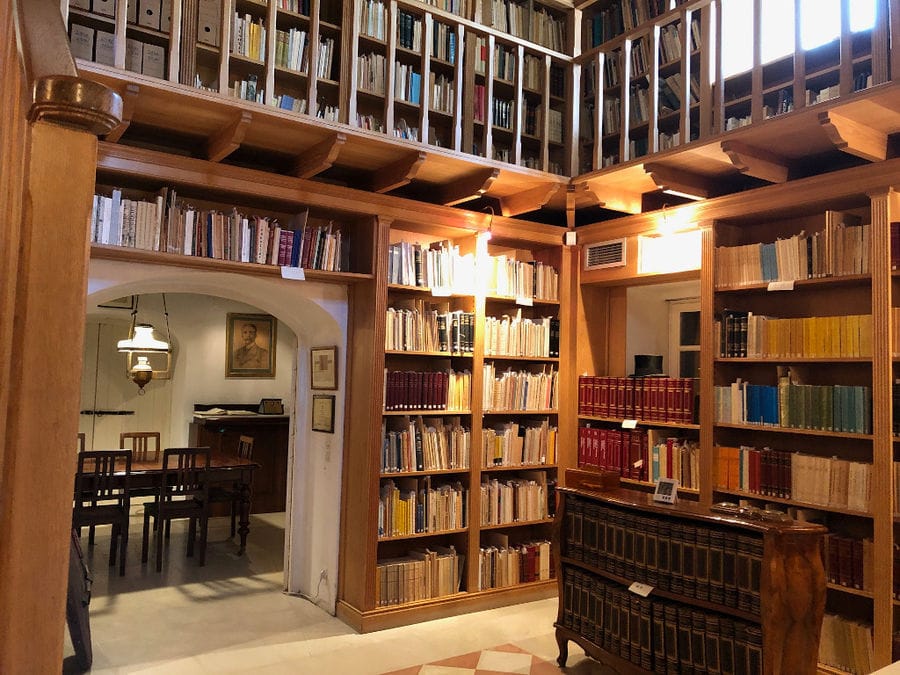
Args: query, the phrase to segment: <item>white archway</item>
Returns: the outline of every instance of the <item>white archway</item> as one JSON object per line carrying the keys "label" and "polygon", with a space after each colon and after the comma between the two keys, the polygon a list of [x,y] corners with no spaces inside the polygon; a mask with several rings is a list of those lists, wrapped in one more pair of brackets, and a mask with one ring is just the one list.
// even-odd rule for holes
{"label": "white archway", "polygon": [[[337,588],[341,482],[348,312],[347,289],[343,285],[295,281],[272,277],[242,275],[186,268],[92,259],[89,270],[88,304],[97,304],[123,296],[150,293],[189,293],[222,297],[252,305],[276,317],[297,335],[296,373],[289,454],[285,558],[285,589],[308,597],[325,610],[334,614]],[[326,434],[310,430],[309,347],[338,346],[338,389],[335,393],[335,434]]]}

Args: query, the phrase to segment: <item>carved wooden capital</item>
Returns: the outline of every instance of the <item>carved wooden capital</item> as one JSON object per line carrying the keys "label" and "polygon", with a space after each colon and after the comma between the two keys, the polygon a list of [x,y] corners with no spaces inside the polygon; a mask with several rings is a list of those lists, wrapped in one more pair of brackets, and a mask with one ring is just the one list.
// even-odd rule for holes
{"label": "carved wooden capital", "polygon": [[123,105],[121,97],[113,90],[103,85],[81,78],[63,75],[53,75],[38,78],[33,84],[33,102],[29,112],[29,121],[34,122],[47,122],[91,133],[98,136],[107,134],[119,125],[122,115]]}

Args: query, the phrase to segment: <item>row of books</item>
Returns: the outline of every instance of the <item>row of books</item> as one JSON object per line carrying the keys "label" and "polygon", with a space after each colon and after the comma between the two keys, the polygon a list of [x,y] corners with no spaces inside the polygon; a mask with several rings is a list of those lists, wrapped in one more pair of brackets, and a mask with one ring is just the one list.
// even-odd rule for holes
{"label": "row of books", "polygon": [[414,140],[419,140],[419,131],[418,127],[410,126],[402,116],[395,123],[393,134],[394,137]]}
{"label": "row of books", "polygon": [[282,93],[274,97],[272,103],[274,107],[281,109],[303,114],[307,113],[308,109],[308,103],[305,97],[296,98],[290,94]]}
{"label": "row of books", "polygon": [[548,503],[547,474],[541,471],[521,471],[518,476],[483,480],[480,486],[480,510],[482,526],[491,526],[545,520],[553,515]]}
{"label": "row of books", "polygon": [[558,371],[552,366],[543,366],[541,372],[515,371],[511,368],[499,373],[494,363],[485,363],[483,369],[483,391],[482,406],[484,411],[532,411],[555,410],[558,406]]}
{"label": "row of books", "polygon": [[[486,118],[486,89],[485,85],[476,83],[474,86],[473,101],[473,122],[483,124]],[[481,154],[475,146],[472,154]]]}
{"label": "row of books", "polygon": [[697,408],[695,399],[698,391],[694,378],[654,377],[624,377],[583,375],[578,378],[578,415],[606,417],[620,419],[635,419],[653,422],[694,423]]}
{"label": "row of books", "polygon": [[714,612],[710,612],[660,599],[655,596],[643,598],[632,593],[624,586],[577,568],[565,567],[563,571],[562,608],[561,625],[604,650],[636,665],[644,672],[665,673],[740,673],[744,675],[764,675],[762,633],[760,626]]}
{"label": "row of books", "polygon": [[863,591],[873,591],[874,577],[873,542],[871,538],[858,538],[829,533],[826,537],[825,571],[827,581],[834,584]]}
{"label": "row of books", "polygon": [[720,487],[730,490],[794,500],[800,502],[863,512],[870,510],[872,463],[851,461],[834,457],[823,457],[797,452],[774,450],[766,448],[716,446],[714,456],[717,463],[717,480]]}
{"label": "row of books", "polygon": [[[804,358],[849,357],[872,357],[872,318],[870,314],[861,315],[823,316],[792,318],[774,318],[747,311],[724,310],[715,324],[716,333],[719,337],[718,356],[729,358],[800,357]],[[892,313],[900,320],[900,311],[896,307]]]}
{"label": "row of books", "polygon": [[386,411],[403,410],[437,410],[466,411],[470,408],[471,392],[471,373],[467,371],[457,372],[453,370],[420,372],[408,371],[389,371],[386,367],[383,393]]}
{"label": "row of books", "polygon": [[377,131],[381,133],[385,133],[385,128],[382,119],[375,115],[357,112],[355,124],[358,128]]}
{"label": "row of books", "polygon": [[438,546],[411,550],[405,557],[379,560],[376,566],[375,603],[379,608],[452,595],[460,591],[465,559],[452,545],[448,547]]}
{"label": "row of books", "polygon": [[672,593],[731,607],[759,615],[761,599],[760,591],[763,550],[763,537],[759,534],[729,528],[698,524],[659,516],[646,516],[637,511],[619,508],[567,493],[565,497],[562,555],[606,573],[647,584]]}
{"label": "row of books", "polygon": [[818,659],[819,663],[842,672],[851,673],[871,673],[876,668],[873,649],[872,626],[869,622],[855,621],[836,614],[826,613],[823,618]]}
{"label": "row of books", "polygon": [[403,241],[390,245],[388,259],[388,282],[392,284],[437,289],[450,293],[451,289],[456,293],[472,293],[475,277],[475,257],[470,254],[462,255],[458,246],[446,241],[424,244]]}
{"label": "row of books", "polygon": [[307,31],[292,28],[287,31],[276,30],[275,57],[275,66],[307,74],[309,57],[309,44]]}
{"label": "row of books", "polygon": [[565,35],[565,16],[558,17],[548,11],[543,7],[535,5],[531,2],[518,3],[512,0],[491,0],[492,27],[559,52],[564,52],[566,48]]}
{"label": "row of books", "polygon": [[579,428],[577,464],[579,468],[614,471],[623,477],[635,480],[655,482],[662,478],[676,479],[681,487],[697,488],[699,484],[698,442],[694,439],[675,436],[666,436],[664,432],[655,429],[643,430],[623,430],[586,425]]}
{"label": "row of books", "polygon": [[430,475],[422,478],[407,478],[387,479],[381,483],[378,513],[378,533],[381,538],[401,537],[424,533],[437,533],[466,528],[468,520],[468,490],[458,482],[432,485]]}
{"label": "row of books", "polygon": [[523,58],[522,81],[522,88],[535,91],[541,91],[544,68],[544,59],[526,53]]}
{"label": "row of books", "polygon": [[483,534],[483,543],[479,552],[479,590],[509,587],[524,583],[549,580],[555,576],[552,554],[551,542],[546,540],[535,541],[509,546],[507,535],[495,532],[488,532]]}
{"label": "row of books", "polygon": [[511,130],[515,119],[515,100],[510,100],[502,99],[495,97],[492,100],[492,122],[493,126]]}
{"label": "row of books", "polygon": [[397,62],[394,65],[394,90],[393,94],[395,99],[419,105],[421,97],[421,74],[415,70],[413,66]]}
{"label": "row of books", "polygon": [[515,316],[505,315],[501,317],[485,317],[484,350],[485,356],[559,357],[559,336],[560,328],[559,319],[554,317],[530,318],[523,318],[521,308],[517,308]]}
{"label": "row of books", "polygon": [[[399,10],[397,24],[397,33],[398,43],[400,47],[417,52],[421,52],[422,36],[422,21],[417,16],[403,10]],[[434,27],[440,26],[439,21]]]}
{"label": "row of books", "polygon": [[715,283],[717,287],[727,287],[757,284],[775,281],[788,281],[824,277],[868,274],[870,225],[846,224],[836,218],[828,218],[824,230],[808,234],[802,233],[770,243],[758,243],[716,248]]}
{"label": "row of books", "polygon": [[388,429],[388,420],[382,424],[382,438],[381,469],[382,473],[468,469],[470,463],[471,429],[462,426],[458,417],[444,418],[425,418],[418,416],[414,418],[403,418],[399,420],[390,420],[392,428]]}
{"label": "row of books", "polygon": [[554,464],[556,460],[557,446],[557,427],[551,425],[546,419],[538,421],[508,422],[497,424],[492,428],[485,426],[482,431],[482,468],[528,466]]}
{"label": "row of books", "polygon": [[[662,27],[660,30],[659,40],[660,48],[660,63],[666,64],[681,58],[682,54],[682,42],[681,38],[682,26],[681,22],[675,22]],[[691,52],[695,51],[700,43],[700,27],[699,22],[696,18],[692,18],[691,22],[689,38],[690,41],[689,50]]]}
{"label": "row of books", "polygon": [[425,3],[447,12],[466,18],[471,18],[472,14],[470,0],[423,0]]}
{"label": "row of books", "polygon": [[[316,78],[334,80],[333,70],[335,63],[334,55],[335,47],[334,39],[330,38],[320,37],[320,41],[316,67]],[[335,109],[333,118],[328,116],[328,110],[324,111],[324,115],[316,115],[333,121],[337,121],[337,109]]]}
{"label": "row of books", "polygon": [[228,93],[232,96],[239,99],[259,103],[265,103],[265,90],[258,86],[258,78],[256,74],[251,73],[244,79],[235,79]]}
{"label": "row of books", "polygon": [[384,55],[372,52],[358,55],[357,60],[357,89],[374,94],[383,96],[385,92],[385,66],[386,60]]}
{"label": "row of books", "polygon": [[359,15],[358,26],[361,34],[381,40],[385,40],[385,29],[387,22],[387,6],[380,0],[362,0],[359,4]]}
{"label": "row of books", "polygon": [[516,298],[530,298],[547,301],[559,301],[559,283],[557,270],[551,266],[539,261],[519,260],[512,254],[502,253],[488,257],[487,289],[489,294],[498,296]]}
{"label": "row of books", "polygon": [[494,46],[492,63],[493,71],[493,78],[496,80],[501,80],[512,83],[516,81],[516,61],[514,49],[507,48],[498,43]]}
{"label": "row of books", "polygon": [[438,21],[434,21],[433,26],[431,56],[435,58],[452,64],[456,64],[457,40],[457,35],[454,27],[448,25]]}
{"label": "row of books", "polygon": [[771,96],[763,106],[763,117],[766,119],[779,115],[790,112],[794,110],[793,92],[791,88],[783,88],[775,94]]}
{"label": "row of books", "polygon": [[433,70],[429,74],[429,82],[431,98],[430,101],[430,106],[432,110],[450,115],[454,114],[455,110],[455,81],[443,74],[436,74]]}
{"label": "row of books", "polygon": [[722,423],[776,426],[791,428],[866,434],[871,433],[871,387],[856,385],[810,385],[789,383],[787,376],[781,376],[778,385],[754,385],[739,379],[729,385],[714,387],[715,420]]}
{"label": "row of books", "polygon": [[276,7],[279,9],[285,10],[306,16],[309,16],[310,10],[310,0],[276,0]]}
{"label": "row of books", "polygon": [[[440,352],[460,354],[468,354],[473,351],[474,339],[474,313],[459,310],[451,311],[446,307],[446,303],[440,303],[436,306],[420,298],[405,301],[409,306],[389,307],[386,312],[385,337],[385,350]],[[395,305],[405,304],[398,300]]]}
{"label": "row of books", "polygon": [[242,15],[235,11],[233,21],[231,47],[231,52],[258,61],[264,61],[266,50],[266,27],[263,19],[247,14]]}
{"label": "row of books", "polygon": [[628,30],[635,28],[664,13],[669,7],[667,0],[614,0],[610,5],[597,14],[592,16],[589,29],[590,45],[597,46]]}

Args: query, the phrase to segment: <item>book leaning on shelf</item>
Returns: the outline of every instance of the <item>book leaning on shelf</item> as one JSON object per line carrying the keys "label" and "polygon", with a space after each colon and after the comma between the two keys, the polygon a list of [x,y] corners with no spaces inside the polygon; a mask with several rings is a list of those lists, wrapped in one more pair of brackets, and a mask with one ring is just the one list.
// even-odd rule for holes
{"label": "book leaning on shelf", "polygon": [[552,560],[551,542],[545,540],[531,541],[516,545],[510,545],[508,535],[498,532],[487,532],[483,534],[484,542],[479,551],[479,590],[508,587],[523,583],[548,580],[555,576]]}
{"label": "book leaning on shelf", "polygon": [[460,591],[465,557],[457,553],[452,545],[448,547],[438,546],[410,550],[406,557],[379,560],[376,567],[375,606],[382,607],[452,595]]}
{"label": "book leaning on shelf", "polygon": [[385,421],[382,426],[382,472],[386,473],[462,469],[469,469],[470,429],[461,426],[459,417],[440,418],[404,417]]}
{"label": "book leaning on shelf", "polygon": [[482,468],[497,467],[541,465],[555,463],[557,444],[557,428],[544,419],[539,421],[509,422],[498,424],[493,428],[485,427],[482,432]]}
{"label": "book leaning on shelf", "polygon": [[468,490],[458,482],[433,485],[430,475],[420,478],[407,478],[387,479],[381,485],[378,514],[379,537],[387,538],[426,533],[437,533],[467,528]]}

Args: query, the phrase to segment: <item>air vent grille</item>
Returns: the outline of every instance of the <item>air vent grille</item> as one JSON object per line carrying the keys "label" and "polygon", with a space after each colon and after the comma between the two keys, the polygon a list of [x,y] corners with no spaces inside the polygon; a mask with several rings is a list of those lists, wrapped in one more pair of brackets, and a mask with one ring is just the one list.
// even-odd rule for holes
{"label": "air vent grille", "polygon": [[585,259],[584,270],[591,270],[625,266],[625,238],[587,245],[585,248]]}

